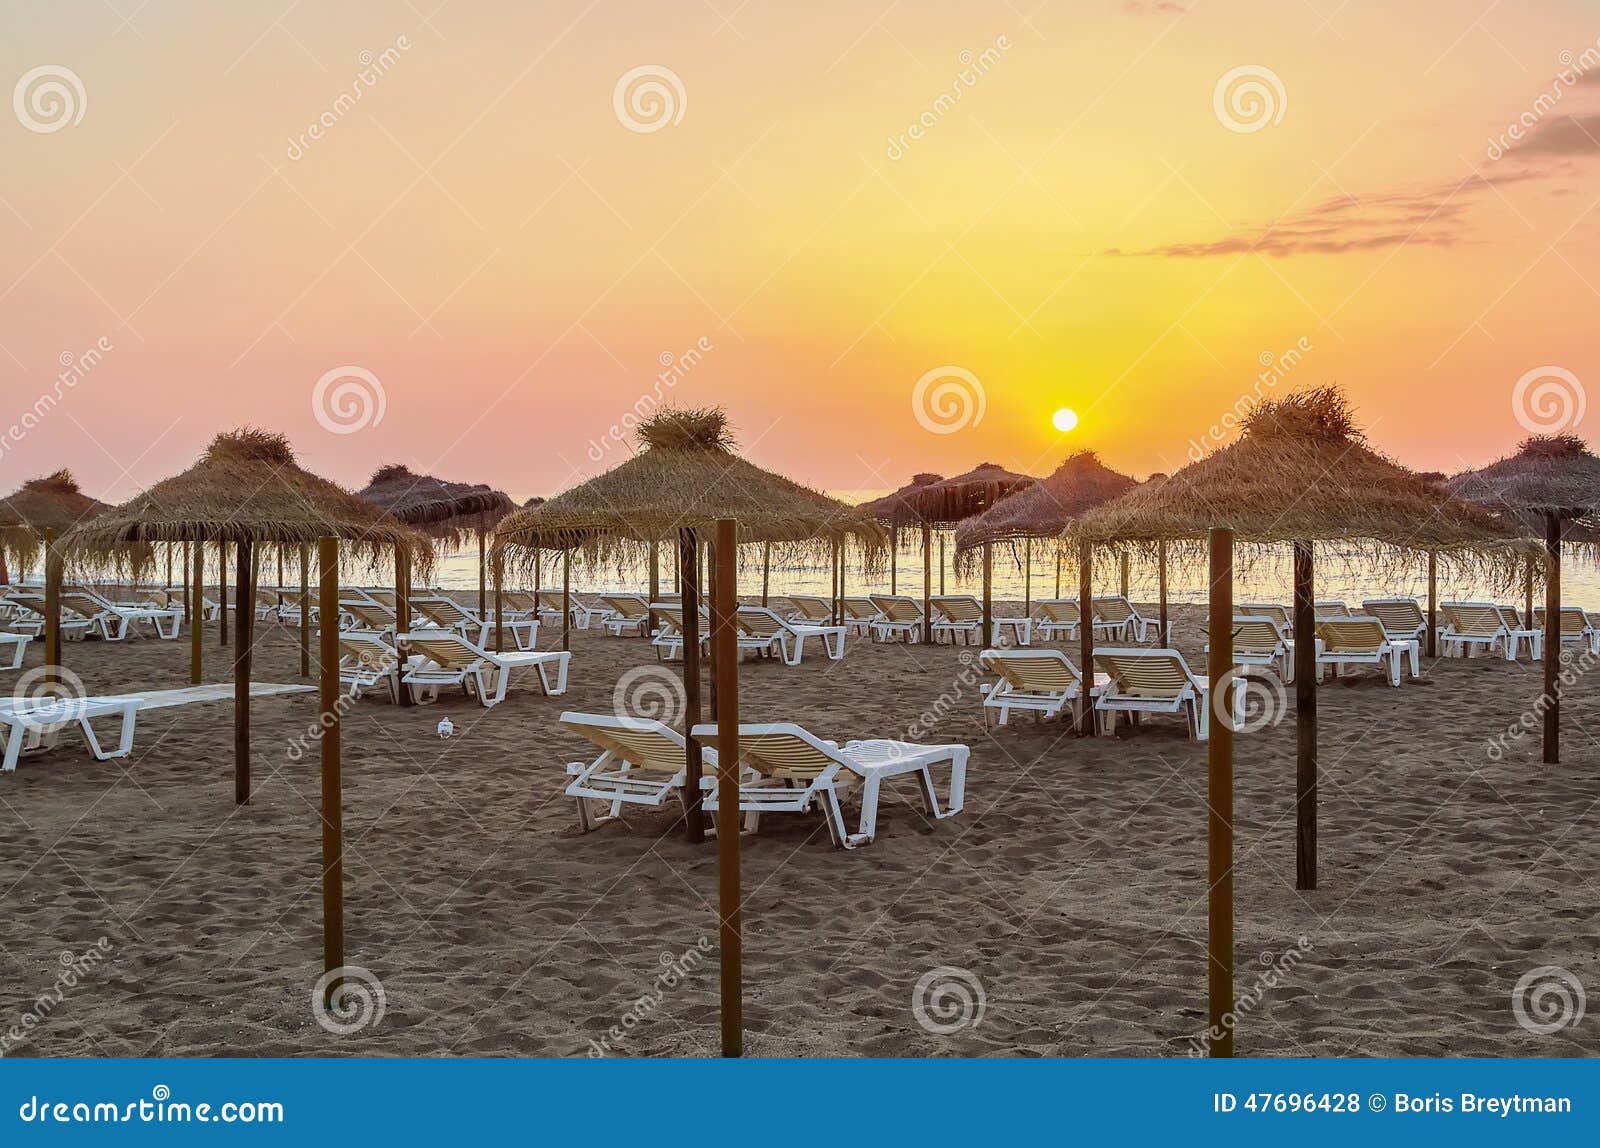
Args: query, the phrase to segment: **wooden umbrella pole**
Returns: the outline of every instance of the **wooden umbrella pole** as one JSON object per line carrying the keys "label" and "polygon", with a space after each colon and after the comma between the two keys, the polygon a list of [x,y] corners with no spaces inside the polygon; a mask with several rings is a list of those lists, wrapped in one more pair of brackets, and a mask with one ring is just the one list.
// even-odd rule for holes
{"label": "wooden umbrella pole", "polygon": [[234,670],[235,778],[235,800],[238,805],[249,804],[251,790],[250,767],[250,685],[254,611],[248,604],[252,602],[253,548],[251,539],[243,538],[236,544],[236,600],[237,610]]}
{"label": "wooden umbrella pole", "polygon": [[1171,645],[1168,598],[1166,540],[1158,540],[1157,552],[1158,570],[1159,623],[1159,642],[1163,648]]}
{"label": "wooden umbrella pole", "polygon": [[1545,764],[1559,764],[1559,709],[1560,687],[1559,680],[1561,641],[1561,519],[1553,510],[1546,514],[1545,535],[1547,558],[1544,647],[1543,651],[1544,673],[1543,758]]}
{"label": "wooden umbrella pole", "polygon": [[203,542],[195,542],[191,548],[192,584],[191,656],[190,679],[192,685],[200,685],[202,680],[204,607],[203,600],[204,548]]}
{"label": "wooden umbrella pole", "polygon": [[1061,585],[1063,560],[1058,542],[1055,566],[1055,573],[1054,596],[1058,600],[1061,596]]}
{"label": "wooden umbrella pole", "polygon": [[[45,590],[45,646],[46,684],[54,684],[57,680],[56,671],[62,664],[61,611],[61,594],[62,570],[56,546],[55,532],[53,528],[45,528],[44,535]],[[21,736],[19,731],[13,736]]]}
{"label": "wooden umbrella pole", "polygon": [[[299,548],[300,602],[299,621],[299,640],[301,660],[301,677],[310,677],[309,607],[309,545],[302,543]],[[338,617],[338,589],[336,585],[333,619]],[[319,541],[319,563],[320,561],[320,539]],[[319,565],[319,580],[321,575]]]}
{"label": "wooden umbrella pole", "polygon": [[742,1057],[742,954],[738,761],[739,725],[736,558],[736,522],[720,518],[716,525],[717,570],[714,609],[715,676],[718,682],[719,708],[717,719],[719,758],[717,784],[719,805],[723,812],[723,830],[717,834],[719,885],[720,949],[720,987],[722,1056]]}
{"label": "wooden umbrella pole", "polygon": [[563,609],[562,624],[562,651],[570,651],[571,607],[570,572],[571,560],[571,548],[562,550],[562,605]]}
{"label": "wooden umbrella pole", "polygon": [[946,552],[945,539],[942,532],[939,538],[939,591],[942,596],[946,593],[945,566],[946,568]]}
{"label": "wooden umbrella pole", "polygon": [[647,634],[654,634],[657,627],[657,615],[653,607],[659,599],[660,590],[659,583],[659,556],[658,541],[651,540],[649,550],[648,591],[649,605],[647,624]]}
{"label": "wooden umbrella pole", "polygon": [[1130,568],[1131,558],[1129,552],[1125,551],[1121,554],[1120,563],[1119,592],[1121,597],[1128,599],[1130,592]]}
{"label": "wooden umbrella pole", "polygon": [[219,575],[219,624],[220,646],[227,647],[229,643],[228,599],[228,549],[226,541],[218,541]]}
{"label": "wooden umbrella pole", "polygon": [[[409,631],[411,618],[409,576],[409,553],[403,543],[396,542],[394,551],[396,612],[396,647],[401,667],[406,665],[407,651],[399,636]],[[402,681],[399,688],[399,704],[403,707],[411,707],[414,701],[410,686]]]}
{"label": "wooden umbrella pole", "polygon": [[833,585],[831,595],[833,602],[832,624],[837,626],[842,624],[842,603],[843,581],[841,551],[840,543],[836,539],[833,544]]}
{"label": "wooden umbrella pole", "polygon": [[1428,599],[1426,645],[1426,655],[1431,659],[1436,657],[1437,623],[1437,552],[1429,551],[1427,555],[1427,591]]}
{"label": "wooden umbrella pole", "polygon": [[485,513],[480,512],[478,519],[477,539],[478,543],[478,616],[483,619],[487,611],[487,591],[486,544],[487,522]]}
{"label": "wooden umbrella pole", "polygon": [[1201,712],[1199,720],[1208,723],[1208,958],[1209,1016],[1208,1051],[1212,1057],[1232,1057],[1234,1026],[1227,1021],[1234,1008],[1233,803],[1233,761],[1234,735],[1232,693],[1235,688],[1233,658],[1233,531],[1214,527],[1210,532],[1209,644],[1208,665],[1210,712]]}
{"label": "wooden umbrella pole", "polygon": [[982,641],[985,647],[993,644],[995,639],[992,604],[992,543],[984,542],[982,549],[982,618],[983,634]]}
{"label": "wooden umbrella pole", "polygon": [[1031,537],[1025,540],[1024,565],[1024,597],[1023,616],[1027,617],[1031,612],[1032,601],[1031,590],[1032,569],[1031,564]]}
{"label": "wooden umbrella pole", "polygon": [[[320,738],[322,795],[323,933],[325,980],[324,1006],[331,1009],[335,987],[335,972],[344,967],[342,848],[341,713],[343,692],[339,678],[339,629],[335,621],[339,614],[338,542],[334,537],[318,539],[319,583],[319,613],[324,622],[319,633],[319,692],[322,730]],[[307,546],[301,545],[302,587],[306,582]],[[302,589],[302,620],[306,613],[305,601],[309,591]]]}
{"label": "wooden umbrella pole", "polygon": [[[699,625],[698,544],[693,528],[680,528],[678,548],[683,626],[683,679],[685,703],[684,728],[690,730],[701,721],[701,699]],[[704,817],[700,787],[701,769],[701,748],[697,740],[691,737],[686,739],[684,791],[687,797],[685,817],[687,841],[698,844],[704,840]],[[736,812],[729,824],[732,833],[737,833],[738,818]]]}
{"label": "wooden umbrella pole", "polygon": [[279,609],[279,616],[281,619],[281,611],[284,604],[283,588],[284,584],[284,559],[282,546],[280,544],[276,549],[277,583],[277,605]]}
{"label": "wooden umbrella pole", "polygon": [[922,526],[922,536],[924,563],[923,596],[923,619],[922,640],[924,644],[931,644],[932,549],[931,526],[925,521]]}
{"label": "wooden umbrella pole", "polygon": [[1526,560],[1524,576],[1524,628],[1533,629],[1535,625],[1534,602],[1534,591],[1536,568],[1535,560],[1531,556]]}
{"label": "wooden umbrella pole", "polygon": [[897,594],[897,568],[898,546],[898,528],[891,525],[890,536],[891,570],[891,580],[890,591],[891,595]]}
{"label": "wooden umbrella pole", "polygon": [[763,543],[761,604],[763,608],[769,607],[769,590],[771,555],[771,542]]}
{"label": "wooden umbrella pole", "polygon": [[169,543],[164,546],[165,552],[165,587],[169,589],[174,585],[173,578],[173,544]]}
{"label": "wooden umbrella pole", "polygon": [[[1092,545],[1087,539],[1079,541],[1078,568],[1079,585],[1078,590],[1080,617],[1078,625],[1079,637],[1080,669],[1085,683],[1092,683],[1094,679],[1093,654],[1092,597]],[[1094,709],[1090,688],[1080,689],[1079,712],[1079,735],[1085,737],[1094,735]]]}
{"label": "wooden umbrella pole", "polygon": [[193,548],[191,543],[185,542],[182,546],[184,576],[183,581],[182,601],[184,612],[184,620],[187,625],[194,627],[193,600],[191,596],[191,557]]}
{"label": "wooden umbrella pole", "polygon": [[496,549],[493,562],[493,594],[496,635],[496,652],[504,652],[505,617],[503,593],[503,579],[504,557],[502,550]]}
{"label": "wooden umbrella pole", "polygon": [[536,548],[533,555],[533,580],[535,593],[543,589],[541,578],[541,561],[542,551]]}
{"label": "wooden umbrella pole", "polygon": [[[717,598],[718,568],[720,564],[717,549],[717,534],[714,530],[712,538],[705,543],[705,566],[707,580],[705,594],[709,616]],[[714,723],[718,720],[719,706],[719,670],[713,650],[713,662],[710,675],[708,695],[708,720]],[[713,642],[717,639],[714,624],[712,631],[707,637]]]}
{"label": "wooden umbrella pole", "polygon": [[[1297,740],[1296,789],[1296,889],[1315,890],[1317,882],[1317,809],[1318,797],[1317,676],[1314,588],[1313,544],[1307,540],[1293,543],[1293,584],[1295,687]],[[1430,592],[1430,636],[1433,597]]]}

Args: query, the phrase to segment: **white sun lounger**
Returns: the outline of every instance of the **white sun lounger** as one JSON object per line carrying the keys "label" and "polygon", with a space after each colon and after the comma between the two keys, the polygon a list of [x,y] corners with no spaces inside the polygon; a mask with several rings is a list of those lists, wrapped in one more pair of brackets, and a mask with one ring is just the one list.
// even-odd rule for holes
{"label": "white sun lounger", "polygon": [[[570,712],[562,713],[559,724],[593,743],[603,752],[590,763],[575,762],[567,764],[567,775],[572,778],[564,793],[576,801],[581,831],[588,832],[607,822],[620,819],[623,807],[630,804],[658,808],[671,796],[686,808],[686,743],[683,735],[656,719]],[[707,774],[714,774],[719,762],[715,749],[702,750],[702,763]],[[597,815],[591,807],[595,803],[607,810]]]}
{"label": "white sun lounger", "polygon": [[920,641],[924,623],[923,611],[920,603],[905,595],[885,595],[875,594],[870,596],[870,600],[879,612],[879,617],[871,623],[870,628],[873,639],[881,642],[897,637],[909,643]]}
{"label": "white sun lounger", "polygon": [[[1000,676],[1000,682],[979,686],[984,693],[983,712],[987,729],[990,710],[998,711],[997,725],[1006,725],[1012,710],[1030,711],[1043,718],[1057,717],[1065,707],[1081,695],[1082,676],[1077,666],[1062,651],[1054,649],[986,649],[979,654],[980,666]],[[1101,677],[1090,690],[1096,696],[1106,680]]]}
{"label": "white sun lounger", "polygon": [[1389,639],[1380,620],[1369,616],[1323,617],[1316,622],[1319,645],[1317,661],[1319,667],[1330,666],[1334,676],[1338,676],[1348,664],[1370,664],[1385,667],[1391,685],[1398,688],[1402,682],[1402,658],[1408,658],[1412,677],[1419,676],[1419,643],[1414,639]]}
{"label": "white sun lounger", "polygon": [[801,663],[805,639],[811,637],[821,639],[828,659],[837,661],[844,657],[847,627],[785,620],[771,609],[756,606],[740,606],[737,612],[741,649],[775,648],[787,666],[795,666]]}
{"label": "white sun lounger", "polygon": [[[461,685],[475,695],[485,708],[498,704],[505,698],[511,676],[515,671],[529,669],[537,671],[543,693],[554,696],[565,692],[571,654],[566,651],[525,651],[493,653],[473,644],[454,632],[421,630],[397,636],[407,653],[419,656],[403,674],[402,683],[419,686],[419,700],[434,700],[441,685]],[[552,666],[555,670],[554,682],[550,676]]]}
{"label": "white sun lounger", "polygon": [[[44,751],[55,745],[62,729],[74,724],[78,726],[92,755],[98,760],[121,758],[131,752],[140,702],[139,697],[102,697],[23,699],[0,697],[0,734],[4,741],[4,755],[0,770],[13,772],[21,755]],[[116,717],[122,720],[115,749],[105,749],[91,724],[94,719]]]}
{"label": "white sun lounger", "polygon": [[30,635],[18,633],[0,633],[0,670],[15,670],[22,666],[26,649],[31,639]]}
{"label": "white sun lounger", "polygon": [[[745,815],[745,829],[755,831],[761,813],[822,811],[834,843],[847,849],[870,843],[874,839],[881,786],[886,779],[910,774],[916,778],[930,816],[940,820],[954,815],[963,808],[965,776],[969,747],[962,745],[927,745],[885,740],[852,741],[842,745],[819,739],[800,726],[792,723],[740,724],[738,754],[741,767],[752,771],[741,779],[739,811]],[[862,783],[862,810],[858,831],[850,834],[843,817],[839,793]],[[932,781],[931,766],[948,765],[952,771],[947,803],[941,807]],[[710,723],[694,726],[690,735],[725,754],[729,749],[719,744],[717,725]],[[714,813],[720,809],[715,775],[702,776],[705,809]]]}
{"label": "white sun lounger", "polygon": [[[1096,709],[1105,715],[1103,733],[1114,736],[1116,713],[1123,712],[1136,716],[1145,713],[1186,714],[1190,737],[1202,741],[1208,740],[1210,711],[1208,684],[1193,673],[1177,649],[1120,648],[1106,647],[1093,650],[1096,669],[1108,675],[1108,684],[1096,700]],[[1235,690],[1235,705],[1239,706],[1243,691]]]}

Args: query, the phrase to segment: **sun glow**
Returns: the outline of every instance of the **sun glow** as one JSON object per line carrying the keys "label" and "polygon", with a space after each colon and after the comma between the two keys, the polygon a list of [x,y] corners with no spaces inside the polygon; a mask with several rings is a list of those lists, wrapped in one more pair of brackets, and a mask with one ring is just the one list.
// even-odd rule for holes
{"label": "sun glow", "polygon": [[1060,408],[1053,413],[1051,420],[1052,424],[1056,430],[1062,433],[1070,432],[1078,426],[1079,418],[1076,412],[1070,408]]}

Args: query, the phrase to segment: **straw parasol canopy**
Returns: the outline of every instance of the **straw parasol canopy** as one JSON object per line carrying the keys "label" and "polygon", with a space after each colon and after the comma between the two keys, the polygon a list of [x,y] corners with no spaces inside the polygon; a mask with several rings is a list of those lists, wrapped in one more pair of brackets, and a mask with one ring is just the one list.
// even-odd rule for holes
{"label": "straw parasol canopy", "polygon": [[1093,450],[1082,450],[1068,457],[1051,475],[993,505],[983,513],[959,523],[954,536],[958,560],[982,544],[1026,539],[1058,537],[1071,521],[1089,509],[1116,498],[1139,486],[1135,479],[1105,467]]}
{"label": "straw parasol canopy", "polygon": [[660,412],[639,427],[640,451],[617,466],[534,507],[517,510],[502,520],[496,532],[496,549],[513,551],[513,561],[528,561],[536,550],[577,550],[593,563],[643,561],[652,545],[675,537],[682,528],[708,534],[719,517],[737,519],[740,542],[768,542],[809,557],[826,556],[835,543],[853,542],[872,560],[885,549],[886,536],[872,516],[753,464],[735,453],[725,414],[720,409],[668,410]]}
{"label": "straw parasol canopy", "polygon": [[938,525],[950,525],[982,513],[1009,495],[1032,486],[1039,480],[1033,477],[1010,471],[994,463],[984,462],[969,472],[901,492],[901,497],[918,519]]}
{"label": "straw parasol canopy", "polygon": [[911,483],[883,497],[859,504],[859,509],[897,528],[909,525],[921,524],[923,520],[916,510],[913,500],[917,493],[923,489],[943,481],[943,476],[935,473],[923,472],[914,475]]}
{"label": "straw parasol canopy", "polygon": [[390,464],[377,469],[367,486],[357,495],[387,511],[402,522],[416,527],[433,537],[459,543],[462,535],[488,530],[516,507],[516,503],[507,495],[486,485],[451,482],[428,475],[416,474],[402,464]]}
{"label": "straw parasol canopy", "polygon": [[1446,481],[1445,486],[1458,496],[1497,511],[1534,532],[1543,532],[1545,515],[1553,513],[1563,521],[1562,541],[1585,548],[1591,556],[1600,553],[1600,460],[1581,438],[1570,434],[1552,436],[1533,436],[1523,441],[1515,453],[1478,470],[1465,472]]}
{"label": "straw parasol canopy", "polygon": [[41,548],[44,530],[53,529],[58,536],[110,509],[109,505],[83,494],[69,471],[62,469],[48,476],[29,480],[0,503],[0,550],[6,559],[20,568],[30,566]]}
{"label": "straw parasol canopy", "polygon": [[1151,550],[1166,541],[1178,556],[1202,557],[1210,528],[1231,527],[1238,544],[1247,549],[1292,541],[1337,541],[1375,560],[1398,559],[1407,552],[1433,551],[1444,562],[1508,581],[1532,545],[1523,530],[1462,499],[1371,449],[1355,422],[1349,401],[1337,387],[1319,387],[1256,406],[1244,419],[1241,439],[1158,482],[1146,483],[1114,501],[1084,514],[1066,529],[1064,536],[1108,549]]}
{"label": "straw parasol canopy", "polygon": [[137,567],[144,551],[136,544],[209,541],[263,543],[280,547],[297,547],[327,536],[338,537],[348,549],[374,563],[398,545],[408,549],[415,562],[432,563],[432,543],[377,506],[300,467],[285,436],[249,427],[216,436],[196,464],[72,530],[66,540],[68,551],[91,564]]}

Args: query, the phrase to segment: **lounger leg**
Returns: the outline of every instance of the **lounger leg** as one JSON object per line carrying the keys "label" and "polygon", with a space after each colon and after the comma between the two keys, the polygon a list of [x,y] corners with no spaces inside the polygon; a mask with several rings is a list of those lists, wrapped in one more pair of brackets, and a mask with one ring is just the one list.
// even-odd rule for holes
{"label": "lounger leg", "polygon": [[14,771],[25,740],[25,728],[21,720],[13,718],[5,723],[5,751],[3,763],[0,767],[0,771],[9,772]]}

